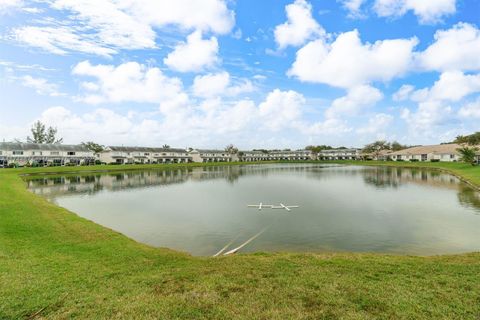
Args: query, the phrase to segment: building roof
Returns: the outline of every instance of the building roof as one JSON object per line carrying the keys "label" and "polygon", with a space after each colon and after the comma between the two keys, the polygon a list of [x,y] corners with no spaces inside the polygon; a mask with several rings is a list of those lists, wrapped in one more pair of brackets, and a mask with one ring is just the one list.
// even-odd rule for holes
{"label": "building roof", "polygon": [[224,150],[205,149],[195,149],[190,152],[207,153],[217,153],[228,154],[228,152]]}
{"label": "building roof", "polygon": [[93,152],[82,145],[75,145],[53,144],[40,144],[32,143],[10,142],[0,142],[0,150],[11,151],[27,151],[31,150],[48,151],[62,151],[69,152],[67,151],[86,152]]}
{"label": "building roof", "polygon": [[431,154],[429,153],[438,154],[458,154],[457,148],[458,149],[462,147],[460,144],[443,144],[439,145],[418,146],[405,149],[391,153],[391,155],[412,155]]}
{"label": "building roof", "polygon": [[331,153],[348,152],[359,152],[360,150],[361,149],[351,148],[349,149],[330,149],[322,150],[318,153]]}
{"label": "building roof", "polygon": [[184,149],[176,148],[160,148],[148,147],[144,147],[116,146],[108,146],[107,148],[112,151],[123,152],[147,152],[151,153],[160,152],[177,152],[184,153],[188,152]]}

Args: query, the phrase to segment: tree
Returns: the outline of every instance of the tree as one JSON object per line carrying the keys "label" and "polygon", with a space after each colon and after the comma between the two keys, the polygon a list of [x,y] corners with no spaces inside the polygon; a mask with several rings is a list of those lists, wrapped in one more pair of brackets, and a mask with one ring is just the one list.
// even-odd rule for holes
{"label": "tree", "polygon": [[408,148],[406,145],[403,145],[396,141],[395,141],[390,144],[390,149],[393,151],[397,151],[402,150]]}
{"label": "tree", "polygon": [[474,133],[469,135],[463,136],[461,135],[456,137],[456,139],[452,142],[455,143],[462,144],[475,145],[479,145],[480,143],[480,132],[476,132]]}
{"label": "tree", "polygon": [[470,165],[475,165],[476,163],[476,152],[480,149],[476,148],[472,148],[467,146],[463,146],[465,147],[459,148],[457,150],[461,156],[460,160],[463,162],[468,163],[472,164]]}
{"label": "tree", "polygon": [[308,150],[313,152],[314,153],[318,153],[323,150],[330,149],[332,149],[332,147],[327,145],[321,145],[313,146],[315,145],[310,145],[306,147],[305,146],[305,150]]}
{"label": "tree", "polygon": [[45,126],[42,122],[38,121],[33,124],[31,129],[32,135],[32,139],[29,135],[26,140],[31,143],[46,144],[58,144],[63,142],[63,138],[56,138],[57,133],[57,129],[49,126],[47,130]]}
{"label": "tree", "polygon": [[389,143],[383,140],[379,140],[365,146],[362,151],[365,153],[370,153],[374,155],[377,157],[379,156],[382,150],[390,150],[390,148],[391,148]]}
{"label": "tree", "polygon": [[230,154],[234,154],[238,153],[238,148],[237,148],[232,144],[230,144],[225,147],[225,151]]}
{"label": "tree", "polygon": [[170,145],[166,144],[165,144],[161,147],[164,149],[170,149]]}
{"label": "tree", "polygon": [[81,144],[87,148],[92,151],[96,154],[97,154],[101,153],[104,149],[104,146],[93,142],[91,141],[87,141],[89,142],[82,142]]}

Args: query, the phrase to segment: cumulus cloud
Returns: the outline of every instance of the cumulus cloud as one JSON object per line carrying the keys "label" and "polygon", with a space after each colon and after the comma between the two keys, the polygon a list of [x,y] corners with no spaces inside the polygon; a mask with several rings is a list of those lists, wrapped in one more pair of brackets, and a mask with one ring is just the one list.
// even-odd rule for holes
{"label": "cumulus cloud", "polygon": [[290,127],[301,117],[301,108],[305,102],[305,98],[299,93],[291,90],[287,91],[282,91],[278,89],[275,89],[267,95],[266,100],[259,105],[259,114],[262,118],[266,127],[274,131],[277,131],[285,127]]}
{"label": "cumulus cloud", "polygon": [[352,18],[358,18],[363,17],[363,15],[361,11],[361,7],[365,2],[367,0],[339,0],[343,5],[343,6],[349,13],[349,17]]}
{"label": "cumulus cloud", "polygon": [[387,114],[383,113],[378,113],[369,118],[368,124],[364,126],[357,129],[357,133],[361,134],[374,135],[378,136],[375,138],[380,138],[379,134],[380,135],[385,136],[384,132],[388,127],[394,119],[392,115]]}
{"label": "cumulus cloud", "polygon": [[109,65],[93,65],[88,61],[83,61],[76,65],[72,71],[73,75],[90,77],[95,80],[80,83],[85,92],[81,100],[93,104],[107,102],[128,102],[126,101],[166,104],[175,104],[179,101],[185,101],[189,99],[183,91],[183,86],[181,80],[177,78],[172,78],[165,76],[159,68],[150,68],[136,62],[129,62],[121,64],[117,66]]}
{"label": "cumulus cloud", "polygon": [[345,115],[350,116],[358,114],[362,110],[366,107],[372,106],[383,98],[383,94],[377,89],[373,87],[367,85],[364,85],[351,88],[345,96],[335,99],[332,103],[331,107],[326,110],[325,115],[328,118],[337,118]]}
{"label": "cumulus cloud", "polygon": [[183,42],[177,45],[173,51],[164,59],[164,63],[173,70],[180,72],[197,72],[215,65],[218,61],[218,43],[216,37],[212,37],[209,39],[202,39],[202,32],[198,30],[188,36],[186,42]]}
{"label": "cumulus cloud", "polygon": [[23,0],[0,0],[0,14],[2,14],[8,12],[8,11],[20,8],[23,6]]}
{"label": "cumulus cloud", "polygon": [[475,100],[477,101],[471,102],[461,107],[458,113],[460,117],[470,119],[480,119],[480,99]]}
{"label": "cumulus cloud", "polygon": [[446,71],[452,70],[475,71],[480,70],[480,30],[474,25],[466,23],[458,23],[451,28],[446,30],[440,30],[435,33],[434,38],[435,41],[424,51],[419,54],[418,59],[419,67],[427,70]]}
{"label": "cumulus cloud", "polygon": [[438,23],[443,17],[456,13],[456,0],[439,0],[429,1],[407,0],[376,0],[373,9],[380,17],[398,17],[403,15],[409,11],[412,11],[419,19],[420,23],[427,24]]}
{"label": "cumulus cloud", "polygon": [[207,98],[217,96],[235,96],[240,94],[254,91],[255,87],[250,80],[246,79],[242,79],[239,83],[232,85],[230,74],[225,71],[213,74],[211,73],[204,75],[195,77],[194,82],[192,87],[194,95]]}
{"label": "cumulus cloud", "polygon": [[54,0],[49,3],[52,9],[64,10],[70,13],[65,20],[60,23],[52,23],[51,19],[46,19],[39,24],[21,27],[13,30],[14,36],[21,42],[31,46],[38,47],[56,54],[64,54],[70,51],[75,51],[108,56],[117,52],[121,49],[147,49],[156,47],[156,33],[153,29],[172,25],[182,30],[197,30],[219,34],[224,34],[230,32],[234,24],[234,13],[227,8],[225,1],[221,0],[178,0],[173,2],[166,0],[155,1],[103,0]]}
{"label": "cumulus cloud", "polygon": [[448,105],[440,101],[426,101],[419,103],[417,110],[413,112],[408,109],[403,109],[401,116],[407,123],[411,131],[417,134],[432,134],[435,130],[436,127],[446,124],[452,120],[453,109]]}
{"label": "cumulus cloud", "polygon": [[282,49],[288,46],[300,46],[308,40],[314,38],[325,35],[325,31],[316,21],[312,16],[312,7],[306,0],[295,0],[295,2],[286,6],[285,9],[287,16],[287,22],[280,25],[276,26],[274,32],[275,40],[281,50]]}
{"label": "cumulus cloud", "polygon": [[409,84],[405,85],[402,85],[392,96],[393,100],[396,101],[402,101],[406,100],[410,98],[412,93],[414,92],[415,88],[413,85],[407,85]]}
{"label": "cumulus cloud", "polygon": [[36,93],[43,95],[56,96],[58,96],[63,95],[59,92],[58,88],[58,85],[51,83],[46,79],[42,78],[36,78],[29,75],[27,75],[20,78],[21,80],[22,85],[35,89]]}
{"label": "cumulus cloud", "polygon": [[309,42],[297,52],[296,59],[287,75],[296,77],[301,81],[327,84],[333,86],[347,88],[370,83],[374,81],[387,81],[400,76],[407,72],[411,66],[414,48],[418,42],[416,38],[406,39],[398,39],[378,41],[372,44],[368,43],[363,44],[360,39],[358,31],[354,30],[339,35],[333,43],[327,43],[322,39]]}

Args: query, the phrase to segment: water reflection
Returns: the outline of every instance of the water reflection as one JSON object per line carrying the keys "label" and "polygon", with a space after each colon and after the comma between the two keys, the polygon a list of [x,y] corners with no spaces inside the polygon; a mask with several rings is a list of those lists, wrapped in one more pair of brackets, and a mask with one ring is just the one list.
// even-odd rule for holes
{"label": "water reflection", "polygon": [[[432,254],[480,251],[480,194],[453,176],[440,172],[417,169],[306,164],[276,164],[272,165],[256,165],[205,167],[76,175],[25,177],[31,191],[98,223],[123,233],[141,242],[190,252],[196,255],[213,255],[230,242],[235,249],[262,229],[267,230],[242,249],[242,251],[366,251],[417,254]],[[257,210],[246,208],[247,203],[297,204],[301,207],[289,213],[278,210]]]}

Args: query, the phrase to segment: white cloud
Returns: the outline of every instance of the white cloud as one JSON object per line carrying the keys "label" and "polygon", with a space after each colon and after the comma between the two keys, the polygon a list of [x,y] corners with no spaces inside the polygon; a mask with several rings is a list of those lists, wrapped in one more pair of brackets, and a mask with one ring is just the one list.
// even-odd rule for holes
{"label": "white cloud", "polygon": [[229,73],[224,71],[216,74],[209,74],[201,76],[196,76],[194,80],[193,87],[193,91],[196,96],[203,97],[209,97],[223,94],[230,83],[230,77]]}
{"label": "white cloud", "polygon": [[434,134],[436,127],[443,125],[452,120],[452,108],[440,101],[427,101],[423,102],[420,102],[416,111],[412,113],[409,109],[404,109],[401,116],[407,123],[411,131],[417,134]]}
{"label": "white cloud", "polygon": [[285,127],[290,127],[298,121],[301,115],[301,109],[305,102],[305,98],[299,93],[291,90],[287,91],[282,91],[278,89],[275,89],[267,95],[266,100],[259,105],[259,113],[265,126],[273,131],[277,131]]}
{"label": "white cloud", "polygon": [[75,33],[73,29],[69,27],[46,27],[26,26],[14,30],[14,36],[19,42],[24,43],[30,46],[37,47],[52,53],[62,55],[66,54],[70,51],[75,51],[105,56],[109,56],[115,53],[115,50],[107,47],[100,43],[90,35],[81,36]]}
{"label": "white cloud", "polygon": [[328,118],[323,121],[317,122],[310,125],[305,125],[301,124],[298,129],[305,134],[314,135],[318,135],[322,136],[327,135],[340,135],[345,134],[352,131],[352,128],[348,125],[346,121],[339,119],[332,118]]}
{"label": "white cloud", "polygon": [[177,45],[174,50],[164,59],[164,63],[173,70],[181,72],[197,72],[215,65],[218,61],[218,43],[216,37],[212,37],[206,40],[202,39],[202,32],[197,30],[187,37],[187,43],[183,42]]}
{"label": "white cloud", "polygon": [[308,40],[314,38],[325,35],[324,29],[316,22],[311,13],[312,7],[306,0],[295,0],[295,2],[286,6],[285,9],[288,21],[278,26],[274,29],[275,40],[281,50],[282,49],[288,46],[300,46]]}
{"label": "white cloud", "polygon": [[444,71],[455,70],[471,71],[480,70],[480,30],[474,25],[466,23],[458,23],[450,29],[437,31],[434,36],[435,42],[429,46],[426,50],[419,54],[418,58],[418,62],[421,68],[428,70]]}
{"label": "white cloud", "polygon": [[3,14],[11,10],[17,9],[22,7],[23,5],[23,0],[0,0],[0,14]]}
{"label": "white cloud", "polygon": [[427,24],[438,23],[443,17],[456,13],[456,0],[376,0],[373,9],[380,17],[396,17],[401,16],[411,10],[419,19],[420,23]]}
{"label": "white cloud", "polygon": [[349,11],[349,17],[354,18],[358,18],[363,17],[363,15],[361,11],[361,6],[367,1],[365,0],[337,0],[340,1],[343,5],[343,7]]}
{"label": "white cloud", "polygon": [[477,99],[476,101],[469,103],[464,106],[461,107],[458,113],[460,117],[466,118],[469,119],[473,118],[476,119],[480,119],[480,99]]}
{"label": "white cloud", "polygon": [[383,130],[384,131],[385,131],[394,119],[392,115],[387,114],[383,113],[378,113],[369,118],[368,123],[367,125],[358,129],[357,128],[357,133],[362,134],[374,135],[373,134],[379,135],[379,134],[384,136]]}
{"label": "white cloud", "polygon": [[409,99],[415,88],[413,85],[402,85],[399,89],[399,90],[394,93],[392,97],[394,101],[403,101]]}
{"label": "white cloud", "polygon": [[117,66],[109,65],[93,65],[88,61],[83,61],[76,65],[72,71],[73,75],[86,76],[94,78],[95,82],[84,82],[81,84],[86,92],[82,100],[88,103],[117,102],[123,102],[128,101],[167,104],[176,104],[179,100],[184,102],[189,99],[183,91],[183,86],[181,80],[177,78],[170,78],[164,75],[159,68],[150,68],[136,62],[128,62]]}
{"label": "white cloud", "polygon": [[178,0],[173,2],[166,0],[153,1],[125,0],[57,0],[49,2],[51,8],[58,10],[66,10],[69,14],[65,20],[53,23],[51,19],[46,18],[38,25],[25,26],[13,30],[13,34],[19,41],[31,46],[38,47],[56,54],[64,54],[70,51],[76,51],[107,56],[117,53],[119,49],[147,49],[156,47],[156,33],[153,28],[161,28],[172,25],[182,30],[199,30],[222,34],[230,32],[234,24],[234,13],[227,8],[224,0]]}
{"label": "white cloud", "polygon": [[29,75],[28,75],[21,77],[22,85],[35,89],[36,93],[43,95],[55,96],[59,96],[62,95],[59,91],[57,85],[49,82],[46,79],[42,78],[35,78]]}
{"label": "white cloud", "polygon": [[366,85],[351,88],[345,96],[335,99],[332,103],[331,107],[326,110],[325,114],[326,118],[336,118],[340,117],[344,115],[349,116],[355,115],[365,108],[373,105],[379,101],[383,98],[383,94],[377,89],[373,87]]}
{"label": "white cloud", "polygon": [[374,81],[388,81],[405,73],[410,69],[413,55],[412,51],[418,42],[416,38],[377,41],[373,44],[368,43],[362,44],[358,31],[354,30],[339,35],[333,43],[329,44],[320,39],[308,43],[297,52],[296,59],[287,75],[296,77],[302,81],[327,84],[333,86],[347,88],[370,83]]}

